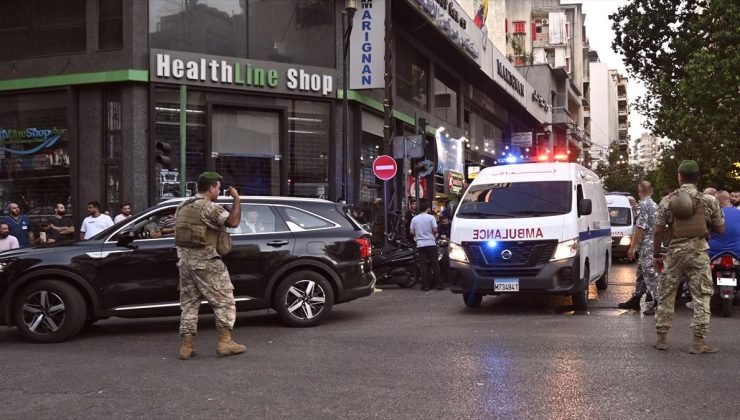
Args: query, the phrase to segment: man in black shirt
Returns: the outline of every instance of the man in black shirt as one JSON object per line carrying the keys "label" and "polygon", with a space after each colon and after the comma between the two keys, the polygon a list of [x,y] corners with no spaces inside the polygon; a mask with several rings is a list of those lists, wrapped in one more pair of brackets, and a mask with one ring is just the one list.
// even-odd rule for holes
{"label": "man in black shirt", "polygon": [[73,240],[73,235],[75,231],[74,221],[70,217],[66,215],[66,206],[62,203],[57,203],[54,210],[55,215],[49,219],[47,224],[43,227],[47,234],[47,243],[53,243]]}

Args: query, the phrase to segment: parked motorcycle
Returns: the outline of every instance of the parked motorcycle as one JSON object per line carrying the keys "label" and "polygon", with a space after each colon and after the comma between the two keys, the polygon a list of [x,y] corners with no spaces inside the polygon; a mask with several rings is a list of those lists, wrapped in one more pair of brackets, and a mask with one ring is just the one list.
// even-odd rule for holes
{"label": "parked motorcycle", "polygon": [[387,246],[373,254],[372,260],[373,270],[377,279],[377,284],[396,284],[400,287],[405,288],[413,287],[420,278],[420,270],[418,264],[418,254],[415,248],[406,242],[394,239],[389,241]]}
{"label": "parked motorcycle", "polygon": [[721,306],[721,316],[728,317],[732,315],[734,301],[737,297],[737,280],[740,275],[740,262],[738,256],[731,252],[722,252],[712,257],[710,265],[715,288],[713,299],[717,304],[719,299]]}

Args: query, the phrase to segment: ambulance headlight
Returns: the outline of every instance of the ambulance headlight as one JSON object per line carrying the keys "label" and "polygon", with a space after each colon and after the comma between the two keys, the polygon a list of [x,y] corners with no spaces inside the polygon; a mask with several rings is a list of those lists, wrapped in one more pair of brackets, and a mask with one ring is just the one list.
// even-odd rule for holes
{"label": "ambulance headlight", "polygon": [[631,243],[631,236],[627,235],[629,236],[623,236],[620,240],[619,245],[622,246],[629,246]]}
{"label": "ambulance headlight", "polygon": [[578,238],[574,238],[566,241],[559,242],[557,247],[550,261],[555,261],[574,257],[577,254],[579,246],[579,242]]}
{"label": "ambulance headlight", "polygon": [[460,245],[450,242],[449,245],[449,256],[450,260],[460,262],[467,263],[469,262],[466,254],[464,250]]}

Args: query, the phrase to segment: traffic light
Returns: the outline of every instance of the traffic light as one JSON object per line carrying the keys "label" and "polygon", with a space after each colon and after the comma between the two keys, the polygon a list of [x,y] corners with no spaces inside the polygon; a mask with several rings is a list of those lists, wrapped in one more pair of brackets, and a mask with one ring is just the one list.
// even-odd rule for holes
{"label": "traffic light", "polygon": [[168,143],[160,141],[155,142],[156,158],[156,163],[164,169],[172,169],[172,157],[171,159],[172,145]]}
{"label": "traffic light", "polygon": [[412,169],[413,173],[421,177],[425,177],[431,174],[434,169],[434,163],[429,160],[424,160],[415,163]]}

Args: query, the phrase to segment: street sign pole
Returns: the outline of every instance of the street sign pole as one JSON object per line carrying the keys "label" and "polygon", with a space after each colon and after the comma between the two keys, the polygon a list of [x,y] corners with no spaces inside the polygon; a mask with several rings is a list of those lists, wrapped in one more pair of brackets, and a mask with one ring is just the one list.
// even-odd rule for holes
{"label": "street sign pole", "polygon": [[388,233],[388,201],[387,197],[388,185],[387,179],[384,183],[384,224],[383,239],[383,243],[384,249],[387,245]]}
{"label": "street sign pole", "polygon": [[387,243],[388,225],[388,180],[393,179],[397,173],[397,162],[392,156],[386,155],[381,155],[375,159],[372,166],[375,176],[384,182],[383,187],[383,200],[384,208],[383,206],[384,214],[383,239],[384,247]]}

